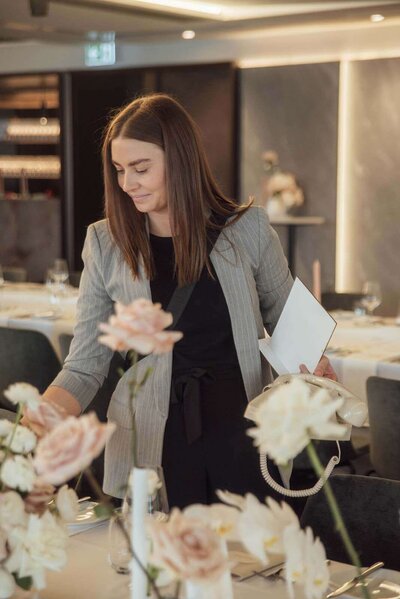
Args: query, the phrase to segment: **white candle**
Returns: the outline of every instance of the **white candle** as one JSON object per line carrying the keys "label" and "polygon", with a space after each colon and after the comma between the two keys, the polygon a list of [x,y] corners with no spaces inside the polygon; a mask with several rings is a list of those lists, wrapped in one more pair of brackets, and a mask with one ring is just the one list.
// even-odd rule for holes
{"label": "white candle", "polygon": [[[134,468],[131,478],[131,485],[132,507],[133,511],[132,516],[132,524],[131,535],[133,550],[142,565],[147,569],[148,547],[145,528],[145,521],[147,513],[147,504],[148,484],[147,480],[148,474],[146,469],[138,468]],[[147,593],[147,576],[134,558],[132,564],[132,574],[131,599],[146,599]]]}
{"label": "white candle", "polygon": [[312,268],[313,276],[313,294],[316,299],[320,302],[321,302],[321,265],[319,260],[315,260],[314,259]]}

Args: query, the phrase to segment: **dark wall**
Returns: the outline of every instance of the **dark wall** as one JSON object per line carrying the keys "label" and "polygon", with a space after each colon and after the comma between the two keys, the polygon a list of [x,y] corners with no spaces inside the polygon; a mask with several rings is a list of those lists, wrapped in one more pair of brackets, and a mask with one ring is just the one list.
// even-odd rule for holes
{"label": "dark wall", "polygon": [[64,76],[63,94],[64,134],[64,153],[65,219],[66,226],[65,239],[66,253],[74,269],[81,268],[81,251],[88,224],[102,217],[103,205],[103,190],[101,168],[101,135],[111,110],[119,107],[141,94],[153,91],[170,93],[184,105],[199,126],[212,170],[225,193],[233,197],[235,193],[235,169],[236,147],[235,141],[236,73],[231,64],[218,64],[147,69],[133,69],[69,73]]}
{"label": "dark wall", "polygon": [[[326,217],[326,224],[321,226],[298,227],[295,257],[296,272],[306,285],[310,285],[312,262],[317,258],[321,260],[323,289],[333,288],[335,279],[336,194],[339,63],[326,63],[245,69],[240,71],[241,107],[241,188],[240,197],[243,201],[250,195],[255,195],[258,203],[262,203],[261,184],[263,173],[261,155],[264,150],[275,150],[279,155],[282,168],[295,174],[305,194],[305,203],[299,213],[305,215]],[[285,227],[277,227],[285,246]]]}
{"label": "dark wall", "polygon": [[26,269],[28,274],[28,280],[42,282],[45,278],[47,269],[55,260],[61,256],[61,237],[60,233],[61,227],[60,201],[57,197],[49,200],[0,200],[0,262],[4,265],[22,267]]}

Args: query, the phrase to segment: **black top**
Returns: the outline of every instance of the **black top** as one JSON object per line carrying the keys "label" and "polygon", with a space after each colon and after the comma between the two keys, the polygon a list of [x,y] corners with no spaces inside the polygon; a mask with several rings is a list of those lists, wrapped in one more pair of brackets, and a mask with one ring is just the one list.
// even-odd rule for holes
{"label": "black top", "polygon": [[[183,338],[174,346],[173,357],[173,373],[181,372],[195,367],[210,368],[215,369],[239,366],[232,333],[231,322],[225,298],[216,274],[211,264],[213,279],[205,266],[199,280],[195,285],[188,303],[177,324],[176,329],[183,332]],[[165,311],[177,284],[177,280],[174,271],[174,250],[172,237],[161,237],[150,234],[150,242],[155,264],[156,276],[150,283],[153,302],[160,302]]]}

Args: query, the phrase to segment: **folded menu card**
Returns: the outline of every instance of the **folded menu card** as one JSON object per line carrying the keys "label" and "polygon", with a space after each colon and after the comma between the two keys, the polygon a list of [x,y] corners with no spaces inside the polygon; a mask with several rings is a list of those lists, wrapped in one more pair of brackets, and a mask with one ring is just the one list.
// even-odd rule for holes
{"label": "folded menu card", "polygon": [[260,350],[274,369],[278,374],[299,373],[299,364],[305,364],[310,372],[314,371],[336,327],[336,321],[331,317],[300,280],[296,278],[290,293],[272,336],[259,341]]}

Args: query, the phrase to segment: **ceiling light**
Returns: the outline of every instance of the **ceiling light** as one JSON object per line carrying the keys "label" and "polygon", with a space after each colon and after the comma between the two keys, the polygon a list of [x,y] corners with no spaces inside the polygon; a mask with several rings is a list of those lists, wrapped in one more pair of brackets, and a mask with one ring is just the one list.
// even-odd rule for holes
{"label": "ceiling light", "polygon": [[382,21],[386,18],[381,14],[372,14],[370,17],[371,22],[377,23]]}
{"label": "ceiling light", "polygon": [[193,30],[186,30],[182,32],[182,38],[187,40],[192,39],[194,38],[196,34],[195,33]]}

